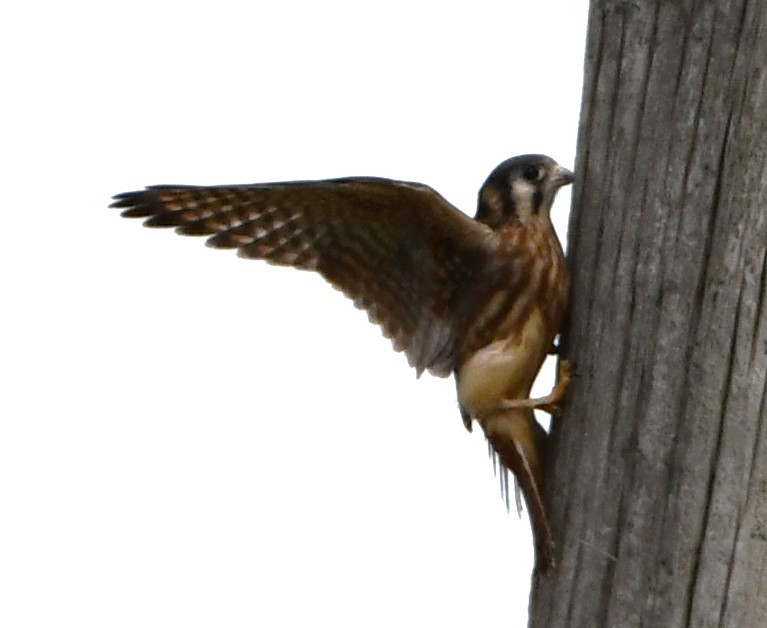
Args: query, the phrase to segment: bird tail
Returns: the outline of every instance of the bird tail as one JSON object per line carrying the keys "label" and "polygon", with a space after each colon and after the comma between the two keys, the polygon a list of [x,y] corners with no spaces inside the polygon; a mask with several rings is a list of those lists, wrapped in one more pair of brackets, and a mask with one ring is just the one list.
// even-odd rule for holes
{"label": "bird tail", "polygon": [[554,544],[543,501],[543,489],[542,458],[545,433],[533,417],[532,411],[521,409],[508,409],[485,417],[479,422],[490,444],[500,460],[501,464],[512,472],[521,490],[530,518],[536,551],[536,570],[544,574],[551,572],[556,566]]}

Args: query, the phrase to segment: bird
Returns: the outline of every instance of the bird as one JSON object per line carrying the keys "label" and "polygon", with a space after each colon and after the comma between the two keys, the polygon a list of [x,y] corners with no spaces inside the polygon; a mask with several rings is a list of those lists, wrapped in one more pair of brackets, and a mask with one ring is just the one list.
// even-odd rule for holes
{"label": "bird", "polygon": [[454,376],[461,419],[469,432],[476,420],[486,436],[491,453],[505,474],[510,470],[526,503],[533,533],[536,573],[549,574],[556,568],[555,547],[544,504],[542,468],[548,435],[534,417],[534,408],[557,414],[571,378],[569,362],[560,356],[557,382],[549,395],[531,400],[530,389],[562,326],[568,301],[569,279],[564,253],[549,216],[558,189],[575,181],[573,173],[546,155],[528,154],[509,158],[496,167],[481,186],[473,219],[426,184],[372,177],[215,186],[159,185],[115,195],[111,205],[127,218],[142,218],[147,227],[173,227],[179,234],[205,236],[210,247],[236,250],[240,257],[317,272],[352,300],[406,358],[419,377],[425,371],[440,377]]}

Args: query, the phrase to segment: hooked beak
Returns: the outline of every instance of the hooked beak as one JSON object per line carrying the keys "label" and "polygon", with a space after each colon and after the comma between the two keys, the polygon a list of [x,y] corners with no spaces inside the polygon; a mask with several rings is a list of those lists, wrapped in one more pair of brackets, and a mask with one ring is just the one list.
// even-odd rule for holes
{"label": "hooked beak", "polygon": [[553,177],[553,181],[556,188],[557,188],[574,183],[574,173],[571,171],[559,165],[558,168]]}

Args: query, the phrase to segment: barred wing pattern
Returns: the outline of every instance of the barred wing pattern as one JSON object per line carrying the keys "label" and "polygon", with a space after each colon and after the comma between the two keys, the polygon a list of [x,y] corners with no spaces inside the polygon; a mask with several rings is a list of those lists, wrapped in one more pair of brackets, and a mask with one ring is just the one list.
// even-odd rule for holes
{"label": "barred wing pattern", "polygon": [[497,237],[490,228],[467,217],[428,186],[377,178],[349,178],[345,179],[234,186],[156,186],[115,196],[112,207],[123,208],[122,216],[147,218],[143,224],[153,227],[175,227],[179,234],[208,236],[207,245],[219,248],[236,248],[240,257],[262,259],[271,263],[316,271],[353,300],[356,306],[366,310],[371,321],[380,325],[396,350],[403,351],[420,376],[425,369],[438,376],[448,376],[456,367],[460,338],[467,321],[457,320],[459,300],[471,285],[475,269],[482,268],[497,246]]}

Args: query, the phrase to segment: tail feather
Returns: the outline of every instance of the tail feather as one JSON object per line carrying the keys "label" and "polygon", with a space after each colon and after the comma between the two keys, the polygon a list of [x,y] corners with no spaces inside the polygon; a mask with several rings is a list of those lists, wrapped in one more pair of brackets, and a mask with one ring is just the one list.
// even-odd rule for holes
{"label": "tail feather", "polygon": [[[515,409],[497,413],[484,417],[480,422],[487,438],[502,466],[512,472],[526,504],[529,513],[536,551],[536,569],[542,573],[550,573],[556,565],[554,544],[543,501],[542,454],[542,442],[543,430],[534,419],[531,411]],[[509,504],[508,480],[504,483],[504,469],[500,468],[502,487],[508,508]]]}

